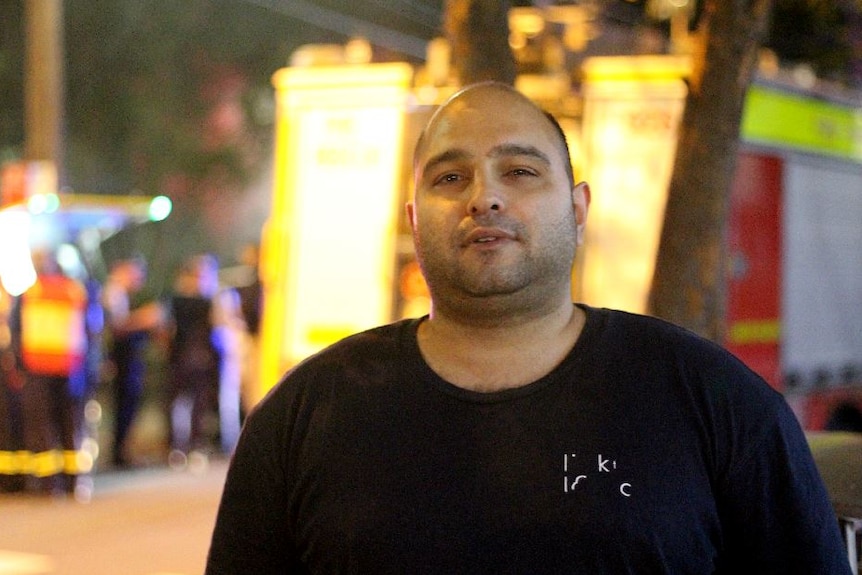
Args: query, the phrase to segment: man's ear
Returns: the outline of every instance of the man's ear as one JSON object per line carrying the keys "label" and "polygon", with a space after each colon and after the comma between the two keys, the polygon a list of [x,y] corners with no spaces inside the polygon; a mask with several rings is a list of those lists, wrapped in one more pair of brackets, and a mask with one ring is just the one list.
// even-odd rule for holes
{"label": "man's ear", "polygon": [[572,200],[576,219],[577,239],[577,245],[582,245],[584,241],[584,233],[589,207],[591,200],[591,191],[587,182],[579,182],[572,190]]}
{"label": "man's ear", "polygon": [[413,202],[407,202],[405,205],[405,211],[408,221],[410,225],[411,229],[415,231],[415,207]]}

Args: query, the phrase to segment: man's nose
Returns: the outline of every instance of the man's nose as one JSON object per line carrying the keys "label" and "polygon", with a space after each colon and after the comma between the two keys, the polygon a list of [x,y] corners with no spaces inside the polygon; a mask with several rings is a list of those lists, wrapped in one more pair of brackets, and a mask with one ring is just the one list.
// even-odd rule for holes
{"label": "man's nose", "polygon": [[493,211],[502,211],[505,207],[504,198],[499,185],[495,184],[490,178],[480,176],[475,178],[472,187],[471,194],[468,205],[468,212],[473,216],[481,215]]}

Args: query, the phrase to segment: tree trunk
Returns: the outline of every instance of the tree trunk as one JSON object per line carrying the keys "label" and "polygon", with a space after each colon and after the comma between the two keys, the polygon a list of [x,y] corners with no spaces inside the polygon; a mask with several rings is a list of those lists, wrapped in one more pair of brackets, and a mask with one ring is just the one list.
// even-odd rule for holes
{"label": "tree trunk", "polygon": [[508,42],[508,22],[509,2],[502,0],[447,0],[445,5],[444,28],[452,49],[453,64],[461,86],[476,82],[494,80],[514,85],[516,73],[515,60]]}
{"label": "tree trunk", "polygon": [[729,198],[738,147],[738,137],[745,94],[756,70],[758,50],[767,29],[772,0],[706,0],[699,27],[701,51],[694,56],[694,66],[679,138],[649,302],[650,312],[719,342],[724,339],[726,308],[726,226]]}

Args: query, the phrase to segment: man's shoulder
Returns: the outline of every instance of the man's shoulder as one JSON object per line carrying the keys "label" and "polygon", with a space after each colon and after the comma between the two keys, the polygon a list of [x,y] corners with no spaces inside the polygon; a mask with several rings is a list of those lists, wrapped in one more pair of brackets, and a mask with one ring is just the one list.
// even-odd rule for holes
{"label": "man's shoulder", "polygon": [[336,359],[345,359],[353,361],[357,361],[367,357],[380,358],[393,353],[402,347],[405,337],[409,337],[411,329],[415,333],[414,325],[419,320],[407,319],[371,328],[348,336],[332,344],[305,360],[301,364],[321,364]]}
{"label": "man's shoulder", "polygon": [[603,349],[610,349],[626,357],[655,362],[663,359],[678,368],[682,367],[689,372],[704,372],[734,374],[734,378],[755,379],[759,377],[755,374],[719,342],[713,341],[686,328],[658,317],[608,309],[592,309],[587,311],[594,316],[592,321],[597,326],[596,330],[606,345]]}
{"label": "man's shoulder", "polygon": [[404,359],[406,352],[405,347],[409,340],[411,333],[415,334],[415,325],[419,320],[407,319],[369,329],[346,337],[305,358],[287,371],[281,381],[288,383],[319,379],[323,376],[349,371],[353,374],[376,372]]}
{"label": "man's shoulder", "polygon": [[655,316],[619,310],[604,308],[588,308],[588,314],[593,315],[604,327],[607,333],[617,337],[639,341],[649,345],[662,345],[673,339],[674,343],[703,347],[721,348],[721,346],[687,328]]}
{"label": "man's shoulder", "polygon": [[416,320],[404,320],[363,331],[347,337],[306,358],[289,369],[256,407],[255,411],[270,415],[259,415],[257,419],[272,417],[282,422],[285,410],[306,409],[329,403],[334,397],[346,402],[358,389],[380,388],[397,379],[401,369],[411,352],[405,349],[404,340],[410,336]]}

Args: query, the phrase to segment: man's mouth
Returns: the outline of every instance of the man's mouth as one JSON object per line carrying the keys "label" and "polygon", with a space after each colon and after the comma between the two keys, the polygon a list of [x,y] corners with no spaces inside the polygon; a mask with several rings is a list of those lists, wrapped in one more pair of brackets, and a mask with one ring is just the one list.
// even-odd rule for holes
{"label": "man's mouth", "polygon": [[488,244],[497,242],[503,240],[515,240],[515,235],[502,229],[476,228],[465,236],[465,245],[480,244]]}

